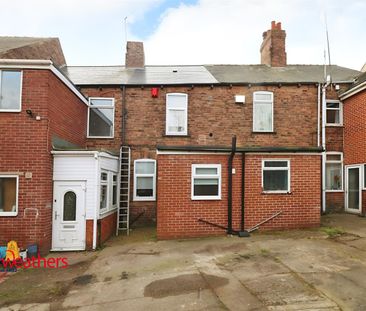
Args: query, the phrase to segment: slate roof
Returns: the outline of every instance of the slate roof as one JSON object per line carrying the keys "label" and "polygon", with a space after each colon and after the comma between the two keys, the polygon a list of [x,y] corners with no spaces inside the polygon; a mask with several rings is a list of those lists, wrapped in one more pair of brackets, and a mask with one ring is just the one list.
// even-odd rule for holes
{"label": "slate roof", "polygon": [[25,46],[29,45],[33,45],[33,44],[46,41],[50,39],[51,38],[47,38],[27,37],[17,37],[3,36],[5,37],[0,37],[0,54],[1,54],[10,50],[19,48]]}
{"label": "slate roof", "polygon": [[[324,81],[324,65],[288,65],[285,67],[270,67],[266,65],[198,65],[186,66],[178,65],[176,66],[145,66],[145,68],[126,68],[123,66],[69,66],[64,69],[64,73],[77,85],[167,85],[202,84],[239,83],[263,84],[280,83],[315,83]],[[352,82],[355,76],[359,75],[359,71],[334,65],[328,66],[327,71],[331,73],[333,82]]]}

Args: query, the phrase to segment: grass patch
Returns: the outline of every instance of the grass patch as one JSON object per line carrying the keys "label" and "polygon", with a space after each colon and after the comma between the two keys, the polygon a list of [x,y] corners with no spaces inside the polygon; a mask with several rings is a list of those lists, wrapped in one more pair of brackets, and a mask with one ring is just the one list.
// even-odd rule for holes
{"label": "grass patch", "polygon": [[267,257],[270,256],[270,251],[266,249],[260,249],[260,253],[263,257]]}
{"label": "grass patch", "polygon": [[343,229],[335,227],[322,227],[320,230],[329,235],[327,236],[332,238],[335,237],[342,235],[346,233]]}

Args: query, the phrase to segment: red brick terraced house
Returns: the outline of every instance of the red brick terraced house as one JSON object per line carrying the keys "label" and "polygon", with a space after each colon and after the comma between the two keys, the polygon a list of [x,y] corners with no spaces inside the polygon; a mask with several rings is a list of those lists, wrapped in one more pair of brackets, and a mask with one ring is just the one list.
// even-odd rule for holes
{"label": "red brick terraced house", "polygon": [[241,232],[276,214],[262,229],[281,229],[319,226],[321,212],[344,209],[343,136],[343,105],[338,95],[348,89],[360,72],[334,65],[325,67],[332,80],[325,79],[323,65],[288,65],[286,60],[285,41],[286,34],[279,23],[272,22],[271,29],[263,33],[260,65],[145,66],[142,42],[128,42],[125,66],[62,66],[58,69],[48,60],[59,57],[60,51],[41,54],[45,68],[37,68],[33,52],[17,53],[14,60],[0,60],[2,99],[0,103],[0,128],[5,134],[0,139],[0,243],[12,239],[18,240],[22,247],[30,243],[37,243],[45,250],[80,250],[96,247],[117,230],[129,230],[130,225],[157,223],[157,236],[161,239],[191,237]]}

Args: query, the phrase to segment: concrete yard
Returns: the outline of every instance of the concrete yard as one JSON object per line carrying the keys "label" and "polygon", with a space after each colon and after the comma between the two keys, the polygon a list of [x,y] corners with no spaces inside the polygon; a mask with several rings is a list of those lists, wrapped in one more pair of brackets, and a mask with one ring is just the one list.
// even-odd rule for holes
{"label": "concrete yard", "polygon": [[141,229],[133,231],[130,237],[118,237],[110,240],[101,251],[90,253],[65,253],[70,259],[70,267],[63,271],[35,269],[17,272],[0,283],[0,310],[178,310],[366,310],[366,218],[350,215],[331,215],[323,217],[323,227],[318,229],[280,232],[256,233],[249,238],[221,237],[187,240],[155,241],[153,229]]}

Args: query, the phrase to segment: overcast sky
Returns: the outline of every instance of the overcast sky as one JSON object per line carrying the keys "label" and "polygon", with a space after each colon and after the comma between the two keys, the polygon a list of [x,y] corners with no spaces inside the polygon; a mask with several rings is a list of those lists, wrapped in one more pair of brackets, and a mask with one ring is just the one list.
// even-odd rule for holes
{"label": "overcast sky", "polygon": [[124,19],[127,15],[127,39],[144,41],[146,64],[255,64],[260,62],[259,48],[262,40],[262,33],[269,28],[272,20],[281,21],[287,35],[287,51],[288,63],[297,64],[323,64],[325,43],[325,11],[327,16],[332,63],[359,70],[366,61],[366,0],[360,0],[10,0],[0,0],[0,36],[30,36],[59,37],[69,65],[118,65],[124,63],[125,43],[125,26]]}

